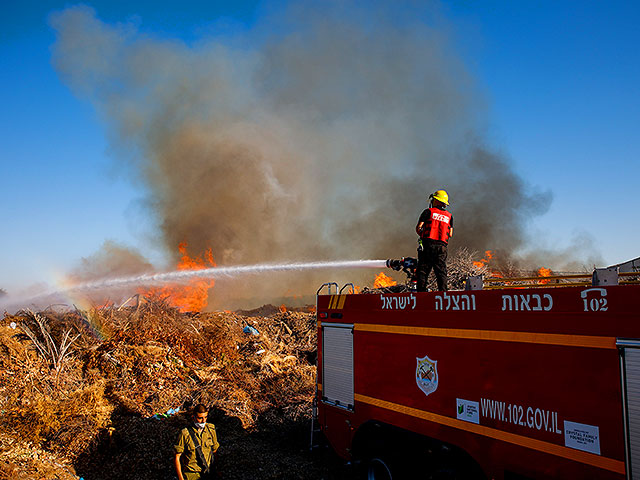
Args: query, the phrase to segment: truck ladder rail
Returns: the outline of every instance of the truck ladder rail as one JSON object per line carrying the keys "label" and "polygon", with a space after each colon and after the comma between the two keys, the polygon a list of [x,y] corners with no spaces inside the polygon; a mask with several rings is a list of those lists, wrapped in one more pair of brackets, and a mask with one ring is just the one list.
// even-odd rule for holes
{"label": "truck ladder rail", "polygon": [[340,288],[339,293],[340,294],[342,294],[343,290],[344,290],[349,287],[351,289],[347,291],[347,294],[352,294],[357,292],[353,283],[349,282],[349,283],[344,284],[342,288]]}
{"label": "truck ladder rail", "polygon": [[333,287],[335,287],[336,294],[338,291],[339,285],[335,282],[326,282],[328,283],[323,283],[318,289],[316,293],[316,296],[321,294],[319,293],[325,288],[323,287],[327,287],[327,294],[331,295],[332,286]]}

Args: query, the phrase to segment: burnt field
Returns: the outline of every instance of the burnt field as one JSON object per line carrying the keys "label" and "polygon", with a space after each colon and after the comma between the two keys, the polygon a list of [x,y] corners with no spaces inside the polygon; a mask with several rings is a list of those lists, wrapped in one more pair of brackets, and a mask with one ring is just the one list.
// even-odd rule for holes
{"label": "burnt field", "polygon": [[136,307],[105,307],[82,311],[22,311],[14,315],[5,315],[0,324],[0,478],[109,480],[125,478],[148,479],[173,479],[172,442],[187,420],[185,412],[193,405],[201,402],[211,406],[209,420],[216,424],[221,444],[218,466],[222,479],[274,478],[327,479],[352,478],[353,472],[326,447],[309,451],[311,404],[315,388],[316,326],[314,313],[268,306],[249,312],[183,313],[160,298],[150,298]]}

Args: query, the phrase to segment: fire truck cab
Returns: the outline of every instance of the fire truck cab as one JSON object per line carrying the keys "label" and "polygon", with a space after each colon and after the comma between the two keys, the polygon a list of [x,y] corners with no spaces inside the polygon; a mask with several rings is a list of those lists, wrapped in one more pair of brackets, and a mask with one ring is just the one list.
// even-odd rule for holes
{"label": "fire truck cab", "polygon": [[321,294],[317,295],[318,347],[317,422],[332,448],[343,458],[363,464],[367,479],[421,478],[555,479],[640,479],[640,310],[640,284],[622,285],[617,272],[594,273],[593,283],[570,286],[537,285],[532,288],[482,289],[482,282],[468,282],[470,290],[420,293]]}

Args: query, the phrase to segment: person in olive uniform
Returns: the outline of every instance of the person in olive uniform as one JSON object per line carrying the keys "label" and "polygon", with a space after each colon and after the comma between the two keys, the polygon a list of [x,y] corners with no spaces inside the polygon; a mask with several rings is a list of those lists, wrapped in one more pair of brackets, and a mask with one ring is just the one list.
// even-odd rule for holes
{"label": "person in olive uniform", "polygon": [[181,430],[174,445],[175,459],[175,467],[178,480],[204,480],[213,478],[215,455],[219,447],[215,426],[207,422],[208,408],[202,404],[198,404],[194,409],[192,415],[192,424]]}

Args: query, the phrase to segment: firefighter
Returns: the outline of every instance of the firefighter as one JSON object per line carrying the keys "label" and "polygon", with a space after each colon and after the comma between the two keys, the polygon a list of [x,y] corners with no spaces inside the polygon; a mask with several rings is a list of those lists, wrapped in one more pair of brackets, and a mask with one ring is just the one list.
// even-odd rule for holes
{"label": "firefighter", "polygon": [[193,423],[180,431],[174,447],[175,457],[174,462],[178,480],[202,480],[214,478],[214,472],[215,466],[214,461],[219,445],[217,438],[215,426],[207,422],[208,410],[205,405],[199,404],[194,408],[191,419]]}
{"label": "firefighter", "polygon": [[415,230],[419,236],[418,245],[417,286],[418,293],[427,291],[428,276],[433,268],[436,278],[438,291],[447,291],[447,268],[446,264],[448,239],[453,236],[453,217],[446,209],[449,204],[448,195],[445,190],[438,190],[429,196],[429,208],[425,209],[420,216]]}

